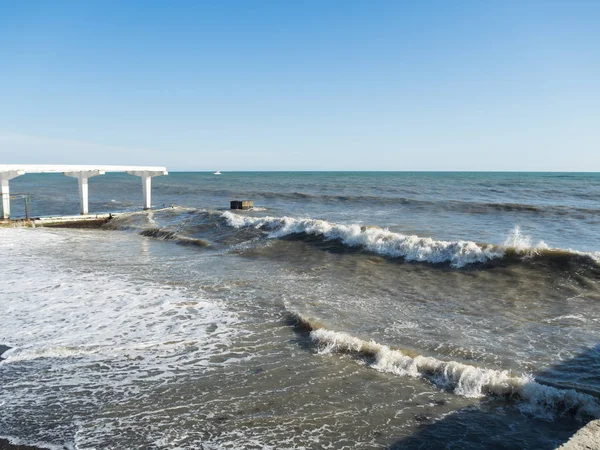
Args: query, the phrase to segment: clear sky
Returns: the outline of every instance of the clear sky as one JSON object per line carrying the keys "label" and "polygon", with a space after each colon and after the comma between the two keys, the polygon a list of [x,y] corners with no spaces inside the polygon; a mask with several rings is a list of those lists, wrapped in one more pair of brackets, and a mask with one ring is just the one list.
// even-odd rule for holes
{"label": "clear sky", "polygon": [[66,1],[0,0],[0,163],[139,164],[167,165],[170,170],[568,170],[600,171],[600,0],[403,1],[399,0],[205,1]]}

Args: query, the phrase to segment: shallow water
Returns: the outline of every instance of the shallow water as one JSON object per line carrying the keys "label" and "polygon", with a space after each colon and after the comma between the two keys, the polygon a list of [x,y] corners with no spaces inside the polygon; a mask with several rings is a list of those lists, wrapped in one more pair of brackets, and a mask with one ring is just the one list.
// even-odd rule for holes
{"label": "shallow water", "polygon": [[[3,253],[0,344],[11,347],[0,364],[0,434],[25,442],[73,448],[555,448],[589,419],[600,416],[600,350],[597,331],[600,318],[600,220],[600,177],[595,174],[226,173],[219,177],[207,174],[175,174],[154,179],[154,211],[122,214],[102,230],[0,229],[0,248]],[[33,175],[13,179],[10,190],[33,193],[35,215],[77,213],[76,186],[63,176]],[[90,179],[90,211],[135,210],[141,200],[139,179],[122,174]],[[252,198],[258,209],[241,212],[225,211],[230,199]]]}

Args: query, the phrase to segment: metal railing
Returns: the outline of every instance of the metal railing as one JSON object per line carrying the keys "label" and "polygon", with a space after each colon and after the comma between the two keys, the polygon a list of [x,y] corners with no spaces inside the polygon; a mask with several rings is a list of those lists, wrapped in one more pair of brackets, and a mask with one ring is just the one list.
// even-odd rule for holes
{"label": "metal railing", "polygon": [[30,220],[31,214],[31,195],[28,193],[17,193],[9,195],[11,200],[16,199],[24,199],[25,212],[26,220]]}

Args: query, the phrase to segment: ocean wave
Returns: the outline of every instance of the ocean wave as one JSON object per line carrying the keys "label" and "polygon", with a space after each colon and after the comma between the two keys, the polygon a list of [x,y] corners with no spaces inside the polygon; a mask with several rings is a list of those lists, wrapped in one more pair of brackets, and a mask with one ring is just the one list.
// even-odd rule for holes
{"label": "ocean wave", "polygon": [[266,229],[270,231],[270,237],[276,238],[288,235],[304,233],[310,235],[322,236],[327,239],[338,239],[346,245],[352,247],[361,247],[368,251],[390,257],[400,257],[408,261],[413,261],[437,263],[449,263],[455,267],[462,267],[468,264],[477,263],[483,263],[495,258],[501,258],[504,254],[493,246],[481,246],[471,241],[439,241],[429,238],[423,238],[416,236],[406,236],[376,227],[369,227],[356,224],[345,225],[332,223],[323,220],[313,219],[299,219],[288,217],[253,217],[237,215],[228,211],[222,214],[229,225],[237,228],[250,227]]}
{"label": "ocean wave", "polygon": [[520,212],[544,215],[556,215],[560,216],[569,215],[574,213],[594,215],[600,213],[600,209],[575,207],[564,205],[546,205],[510,202],[503,203],[501,202],[474,202],[453,200],[455,201],[442,202],[450,209],[456,209],[466,212],[483,214],[491,212]]}
{"label": "ocean wave", "polygon": [[[500,212],[521,213],[532,215],[557,216],[562,216],[575,214],[596,216],[600,212],[599,208],[569,205],[567,200],[563,203],[550,204],[530,203],[523,201],[506,202],[489,200],[478,201],[462,199],[433,198],[425,199],[416,192],[412,192],[405,189],[395,194],[391,192],[386,192],[382,195],[370,195],[366,193],[358,193],[341,194],[321,192],[253,190],[215,189],[207,187],[185,191],[175,190],[172,195],[217,196],[232,198],[242,197],[260,199],[274,199],[295,202],[318,202],[339,204],[347,203],[407,206],[417,208],[432,208],[447,211],[448,210],[473,214],[491,214]],[[563,192],[558,191],[550,194],[551,195]],[[576,196],[582,198],[583,193]],[[594,201],[598,197],[591,196]]]}
{"label": "ocean wave", "polygon": [[208,211],[206,210],[175,205],[172,206],[150,210],[126,212],[117,213],[112,219],[103,226],[104,229],[127,230],[143,230],[149,228],[158,228],[159,226],[155,218],[161,218],[161,220],[180,220],[184,214],[200,214]]}
{"label": "ocean wave", "polygon": [[313,321],[296,313],[290,313],[289,322],[302,331],[309,333],[310,339],[317,347],[318,354],[344,354],[361,359],[369,367],[381,372],[402,376],[425,379],[440,388],[460,396],[471,398],[490,396],[516,400],[521,402],[521,410],[541,418],[552,419],[557,415],[570,414],[594,417],[600,417],[600,405],[594,396],[571,389],[563,389],[539,382],[531,375],[516,374],[510,371],[484,368],[455,361],[445,361],[432,357],[424,356],[371,341],[361,339],[344,332],[339,332],[326,329],[321,323]]}
{"label": "ocean wave", "polygon": [[195,238],[181,235],[174,231],[158,228],[149,228],[145,229],[139,233],[140,235],[166,241],[173,241],[179,244],[186,245],[190,245],[203,247],[207,247],[211,245],[208,241],[199,238]]}
{"label": "ocean wave", "polygon": [[[536,244],[516,226],[510,233],[502,245],[475,242],[466,240],[446,241],[412,235],[405,235],[375,226],[368,226],[357,224],[338,224],[319,219],[265,216],[259,217],[246,214],[179,207],[172,207],[149,212],[121,214],[104,226],[109,229],[134,230],[144,236],[185,245],[208,247],[221,236],[219,221],[224,219],[227,225],[240,230],[256,230],[267,233],[268,238],[300,237],[304,236],[328,241],[330,246],[339,246],[340,250],[354,248],[377,254],[389,258],[400,258],[408,262],[418,262],[436,264],[448,264],[452,267],[459,268],[475,264],[490,266],[525,262],[544,265],[561,271],[582,266],[600,269],[600,252],[585,252],[569,249],[555,249],[540,241]],[[213,237],[206,240],[194,236],[206,233]],[[255,212],[264,210],[254,208]]]}
{"label": "ocean wave", "polygon": [[1,361],[6,358],[6,357],[13,349],[13,348],[6,345],[0,344],[0,361]]}
{"label": "ocean wave", "polygon": [[103,349],[101,346],[81,346],[77,347],[59,346],[46,348],[30,350],[15,348],[16,353],[11,352],[7,353],[6,364],[12,364],[20,362],[43,359],[45,358],[56,359],[64,359],[88,356],[96,354]]}
{"label": "ocean wave", "polygon": [[271,238],[280,238],[285,236],[302,234],[322,237],[326,240],[336,240],[348,247],[359,247],[369,252],[392,258],[401,258],[408,262],[445,263],[457,268],[479,263],[483,264],[506,258],[545,258],[551,261],[569,258],[595,263],[600,262],[600,252],[587,253],[570,250],[550,249],[543,241],[535,245],[516,227],[509,235],[503,246],[491,244],[482,244],[471,241],[445,241],[411,235],[404,235],[374,226],[367,226],[356,224],[339,224],[317,219],[303,219],[287,217],[251,217],[226,211],[222,215],[228,225],[237,228],[250,227],[268,231]]}

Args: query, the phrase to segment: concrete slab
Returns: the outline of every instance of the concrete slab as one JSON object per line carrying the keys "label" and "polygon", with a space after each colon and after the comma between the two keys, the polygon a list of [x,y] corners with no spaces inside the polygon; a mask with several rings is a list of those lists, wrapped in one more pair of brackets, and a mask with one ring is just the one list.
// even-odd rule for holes
{"label": "concrete slab", "polygon": [[79,215],[75,216],[61,216],[34,218],[28,220],[24,219],[10,220],[0,220],[0,227],[52,227],[75,228],[96,228],[100,227],[118,215],[113,213],[107,213],[103,214],[94,214],[83,216]]}
{"label": "concrete slab", "polygon": [[600,450],[600,420],[595,420],[590,422],[582,428],[574,435],[573,435],[569,441],[557,448],[557,450]]}

